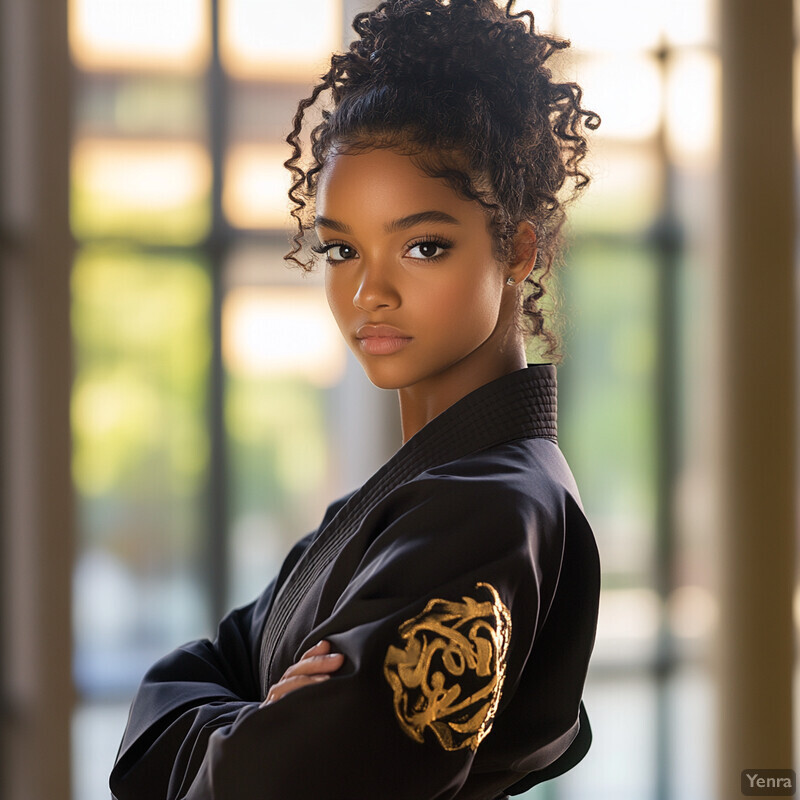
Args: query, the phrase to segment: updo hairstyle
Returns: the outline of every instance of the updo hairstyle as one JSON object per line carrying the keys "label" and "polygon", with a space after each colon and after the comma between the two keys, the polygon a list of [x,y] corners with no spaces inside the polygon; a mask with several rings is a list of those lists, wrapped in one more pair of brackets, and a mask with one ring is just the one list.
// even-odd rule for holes
{"label": "updo hairstyle", "polygon": [[[590,180],[581,165],[588,147],[583,128],[596,129],[600,122],[598,115],[581,107],[582,88],[571,82],[555,82],[546,63],[553,53],[568,47],[569,41],[536,32],[531,11],[513,12],[514,0],[501,7],[492,0],[387,0],[371,12],[357,14],[352,25],[358,36],[345,53],[333,53],[329,68],[307,98],[300,100],[287,141],[292,147],[292,155],[284,164],[293,173],[289,196],[297,229],[285,259],[309,272],[316,261],[305,238],[314,225],[314,202],[319,174],[328,157],[337,153],[356,153],[383,146],[410,155],[425,174],[445,180],[461,197],[479,202],[486,210],[496,258],[503,264],[511,263],[513,240],[519,223],[528,220],[535,229],[538,245],[537,263],[526,283],[531,287],[521,304],[530,335],[539,338],[543,355],[552,361],[560,361],[558,336],[553,330],[554,302],[546,317],[541,306],[560,241],[565,206]],[[310,131],[310,157],[303,158],[300,136],[307,110],[329,89],[331,102],[321,109],[321,121]]]}

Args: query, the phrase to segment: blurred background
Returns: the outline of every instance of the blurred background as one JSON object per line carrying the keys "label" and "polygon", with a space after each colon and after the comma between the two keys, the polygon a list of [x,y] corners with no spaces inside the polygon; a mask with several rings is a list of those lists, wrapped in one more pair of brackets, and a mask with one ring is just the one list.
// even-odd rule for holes
{"label": "blurred background", "polygon": [[[62,4],[3,0],[0,39],[2,182],[2,537],[2,751],[0,793],[4,798],[108,799],[107,783],[135,687],[152,661],[190,638],[211,636],[222,615],[260,593],[295,540],[317,526],[327,504],[364,481],[401,443],[396,394],[373,388],[341,340],[326,305],[320,276],[287,268],[286,134],[298,100],[307,95],[331,51],[347,46],[353,14],[377,4],[352,0],[73,0]],[[565,362],[559,369],[560,444],[575,473],[599,546],[604,573],[599,628],[585,695],[595,743],[577,769],[526,794],[537,800],[699,800],[731,798],[716,785],[721,737],[714,649],[725,595],[717,571],[721,548],[719,409],[724,406],[718,292],[722,232],[720,8],[714,0],[542,0],[516,4],[534,11],[538,28],[570,38],[573,46],[554,68],[584,87],[584,104],[602,115],[589,162],[594,184],[572,211],[560,283],[566,317]],[[777,619],[789,619],[796,526],[791,521],[776,533],[789,555]],[[794,629],[776,622],[775,630],[793,671]],[[793,355],[794,337],[764,346]],[[769,763],[737,766],[792,767],[777,754]],[[790,686],[777,700],[792,709]],[[783,430],[794,454],[792,427]]]}

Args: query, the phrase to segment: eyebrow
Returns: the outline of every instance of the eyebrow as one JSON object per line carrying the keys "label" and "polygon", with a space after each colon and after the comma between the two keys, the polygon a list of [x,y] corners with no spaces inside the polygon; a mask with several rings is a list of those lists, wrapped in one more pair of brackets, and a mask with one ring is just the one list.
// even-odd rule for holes
{"label": "eyebrow", "polygon": [[[445,212],[437,210],[430,210],[409,215],[392,221],[384,226],[385,233],[391,233],[406,229],[425,222],[435,222],[453,225],[460,225],[459,220]],[[321,226],[344,233],[352,234],[352,229],[344,223],[322,216],[315,216],[315,226]]]}

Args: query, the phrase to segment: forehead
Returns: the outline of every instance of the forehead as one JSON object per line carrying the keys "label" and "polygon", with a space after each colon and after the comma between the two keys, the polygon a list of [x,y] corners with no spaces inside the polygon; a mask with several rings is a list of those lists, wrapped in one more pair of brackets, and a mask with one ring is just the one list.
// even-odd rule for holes
{"label": "forehead", "polygon": [[331,218],[357,217],[361,221],[394,218],[425,209],[439,209],[466,221],[479,221],[485,216],[479,203],[461,197],[442,179],[429,176],[418,167],[411,156],[389,149],[383,148],[355,153],[339,153],[329,159],[321,171],[317,189],[316,210],[318,215]]}

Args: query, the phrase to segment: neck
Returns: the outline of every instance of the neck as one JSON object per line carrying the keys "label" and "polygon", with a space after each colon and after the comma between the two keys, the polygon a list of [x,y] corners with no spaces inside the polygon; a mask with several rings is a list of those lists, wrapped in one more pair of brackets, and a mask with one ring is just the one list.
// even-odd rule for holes
{"label": "neck", "polygon": [[468,357],[448,367],[441,372],[411,386],[398,389],[402,431],[404,444],[425,425],[453,404],[474,390],[504,375],[527,367],[524,345],[520,341],[506,351],[492,354],[482,358],[480,351],[475,351]]}

